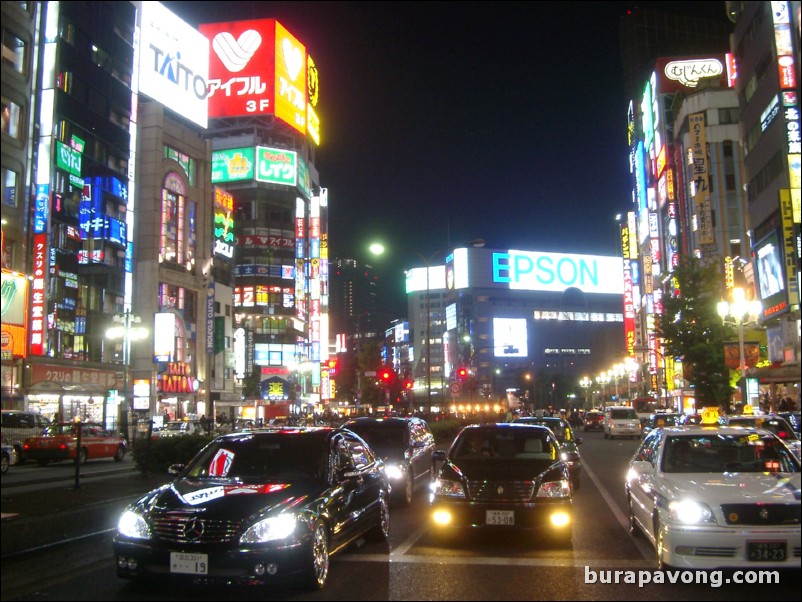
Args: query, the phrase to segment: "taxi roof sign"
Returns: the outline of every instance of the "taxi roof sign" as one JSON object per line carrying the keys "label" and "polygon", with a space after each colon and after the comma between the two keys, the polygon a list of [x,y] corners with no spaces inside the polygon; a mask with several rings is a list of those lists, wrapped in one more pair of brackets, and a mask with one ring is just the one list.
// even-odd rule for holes
{"label": "taxi roof sign", "polygon": [[701,421],[701,425],[713,425],[718,423],[719,412],[717,407],[705,407],[702,412]]}
{"label": "taxi roof sign", "polygon": [[754,414],[754,410],[753,406],[751,404],[743,406],[742,413],[745,415],[752,415]]}

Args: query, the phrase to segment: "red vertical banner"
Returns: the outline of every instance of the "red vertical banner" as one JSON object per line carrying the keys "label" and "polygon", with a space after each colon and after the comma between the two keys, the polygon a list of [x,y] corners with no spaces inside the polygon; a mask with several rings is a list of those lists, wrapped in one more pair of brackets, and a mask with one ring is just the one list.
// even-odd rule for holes
{"label": "red vertical banner", "polygon": [[33,268],[31,286],[31,317],[29,322],[30,328],[30,355],[44,355],[45,349],[44,345],[46,324],[45,313],[45,279],[47,267],[47,234],[35,234],[33,242]]}

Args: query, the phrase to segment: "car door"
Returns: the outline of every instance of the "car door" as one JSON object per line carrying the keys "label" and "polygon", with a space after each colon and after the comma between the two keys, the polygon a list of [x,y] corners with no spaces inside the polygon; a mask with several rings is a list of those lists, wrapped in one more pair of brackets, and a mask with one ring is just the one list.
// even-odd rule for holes
{"label": "car door", "polygon": [[642,470],[637,472],[631,471],[628,477],[628,482],[630,498],[630,510],[635,518],[653,538],[652,516],[656,501],[655,478],[658,467],[659,453],[659,447],[663,437],[662,432],[653,431],[643,442],[633,458],[633,462],[637,461],[642,462]]}

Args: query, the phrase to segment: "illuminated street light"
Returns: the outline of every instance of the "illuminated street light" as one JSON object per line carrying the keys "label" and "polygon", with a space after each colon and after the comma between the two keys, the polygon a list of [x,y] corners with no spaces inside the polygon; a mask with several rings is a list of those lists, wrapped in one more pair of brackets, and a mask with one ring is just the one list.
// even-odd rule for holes
{"label": "illuminated street light", "polygon": [[587,400],[588,402],[587,394],[588,396],[588,390],[592,385],[593,381],[586,376],[584,376],[579,382],[580,386],[585,390],[584,396],[585,400],[584,407],[588,410],[588,405]]}
{"label": "illuminated street light", "polygon": [[132,314],[129,310],[126,310],[123,316],[116,315],[112,316],[112,321],[119,326],[113,326],[107,329],[106,334],[106,338],[113,340],[122,340],[123,346],[123,398],[124,402],[121,410],[121,414],[118,419],[121,425],[126,424],[126,438],[127,436],[127,419],[128,411],[132,409],[129,400],[129,392],[128,388],[131,348],[132,341],[140,340],[148,337],[148,332],[147,328],[136,325],[141,323],[141,318]]}
{"label": "illuminated street light", "polygon": [[602,386],[602,397],[606,402],[606,386],[610,381],[610,377],[608,373],[602,371],[596,378],[596,382]]}
{"label": "illuminated street light", "polygon": [[[745,383],[747,372],[744,344],[744,325],[757,324],[759,318],[762,314],[762,306],[759,300],[747,301],[744,289],[736,286],[732,291],[732,302],[720,301],[717,305],[717,311],[724,324],[736,326],[738,330],[739,342],[739,363],[741,382]],[[749,401],[743,396],[743,402]]]}

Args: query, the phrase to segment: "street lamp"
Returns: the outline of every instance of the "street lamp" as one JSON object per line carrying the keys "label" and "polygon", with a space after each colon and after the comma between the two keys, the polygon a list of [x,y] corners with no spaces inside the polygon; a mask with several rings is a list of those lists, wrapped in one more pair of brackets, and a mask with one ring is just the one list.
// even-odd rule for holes
{"label": "street lamp", "polygon": [[606,403],[606,386],[610,381],[610,377],[607,372],[602,372],[597,376],[596,381],[601,385],[602,389],[602,398]]}
{"label": "street lamp", "polygon": [[611,376],[613,377],[615,384],[615,393],[616,401],[619,402],[619,395],[618,382],[619,378],[625,374],[625,368],[623,364],[619,363],[614,365],[611,371]]}
{"label": "street lamp", "polygon": [[128,412],[131,408],[129,402],[129,392],[128,388],[131,346],[131,341],[140,340],[146,338],[148,334],[148,330],[144,327],[134,325],[141,323],[141,317],[132,314],[127,308],[122,316],[116,315],[112,316],[112,322],[119,325],[110,327],[106,332],[106,338],[114,340],[122,340],[123,347],[122,351],[123,355],[123,399],[124,401],[119,420],[121,425],[125,425],[126,431],[125,430],[126,438],[128,437],[127,428],[127,418]]}
{"label": "street lamp", "polygon": [[[741,381],[745,383],[747,372],[744,344],[744,325],[757,324],[759,318],[762,314],[762,306],[760,301],[754,299],[750,301],[746,299],[745,289],[736,286],[732,291],[732,302],[720,301],[717,305],[717,311],[724,324],[737,326],[739,339],[739,365]],[[747,402],[746,398],[742,395],[742,401]]]}
{"label": "street lamp", "polygon": [[588,409],[588,402],[587,404],[588,399],[587,398],[588,390],[592,384],[592,380],[585,376],[579,381],[580,386],[584,389],[585,393],[584,394],[584,401],[585,401],[584,405],[585,409]]}

